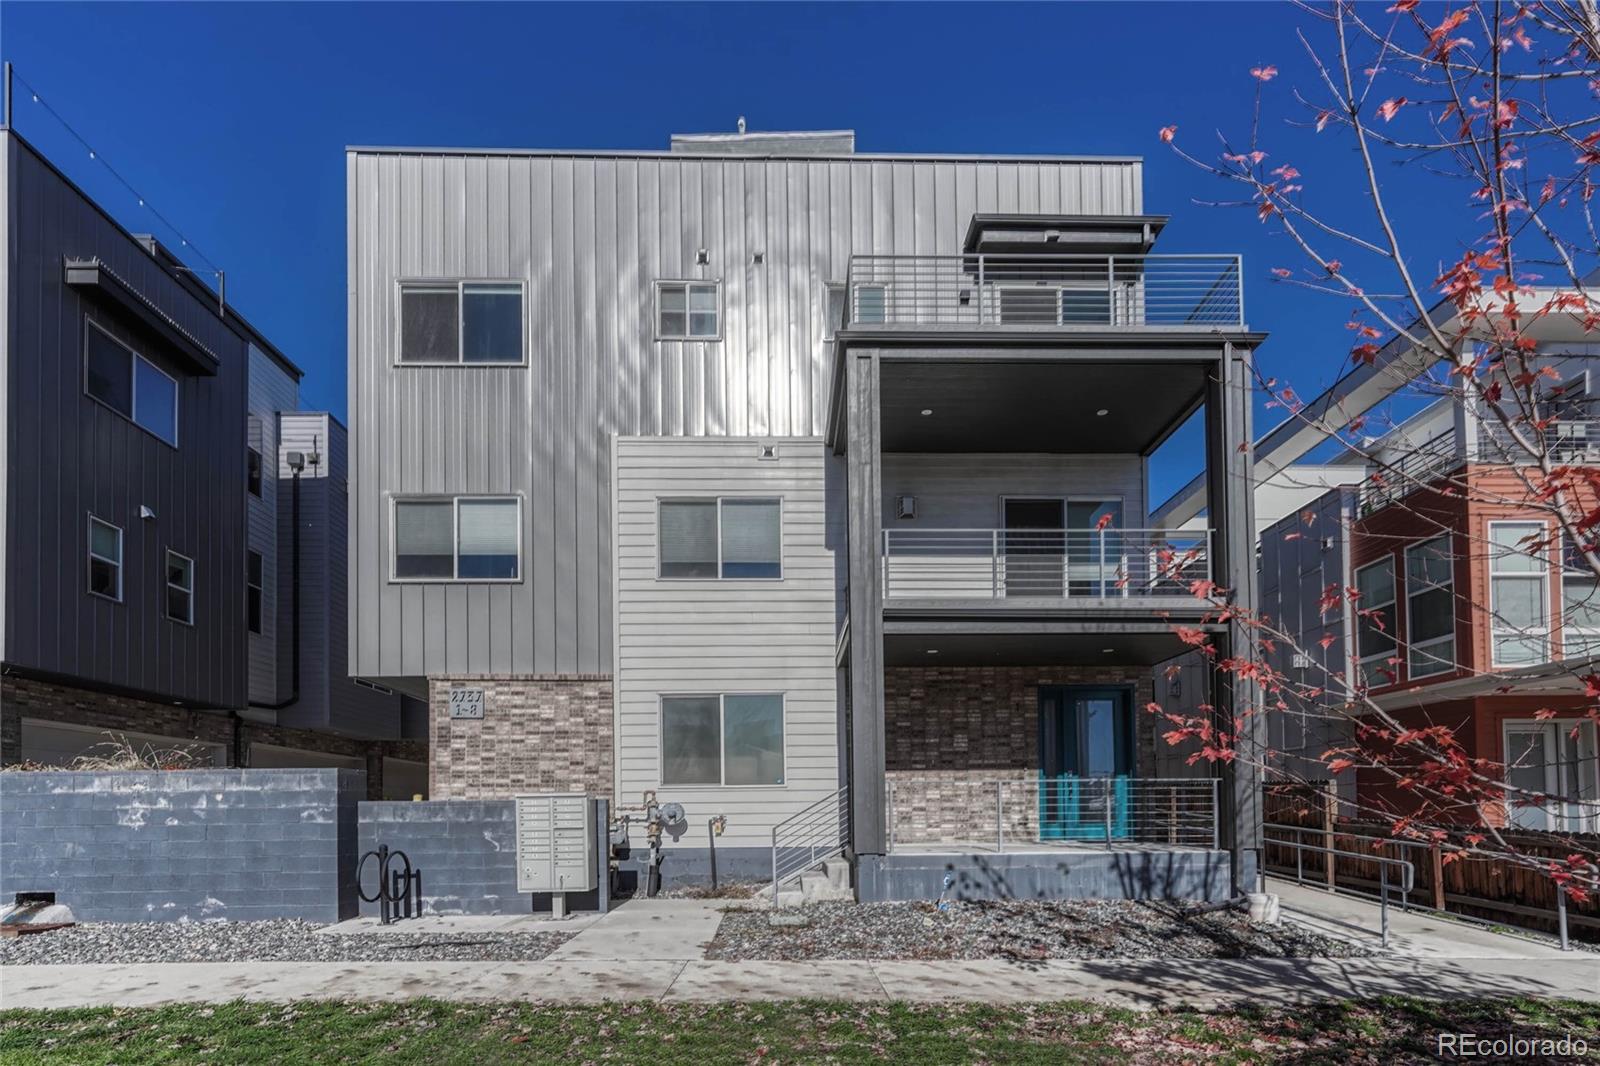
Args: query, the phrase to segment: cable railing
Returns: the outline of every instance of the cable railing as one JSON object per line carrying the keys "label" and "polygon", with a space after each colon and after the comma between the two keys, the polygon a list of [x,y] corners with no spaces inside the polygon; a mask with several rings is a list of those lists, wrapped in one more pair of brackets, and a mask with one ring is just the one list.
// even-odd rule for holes
{"label": "cable railing", "polygon": [[781,885],[828,859],[840,856],[848,845],[850,811],[849,790],[847,785],[816,801],[775,825],[771,836],[772,899],[775,906]]}
{"label": "cable railing", "polygon": [[1392,503],[1440,478],[1464,460],[1453,430],[1448,430],[1433,437],[1374,471],[1359,486],[1359,505],[1363,514],[1369,514]]}
{"label": "cable railing", "polygon": [[883,530],[882,566],[885,598],[1119,598],[1191,596],[1191,582],[1210,578],[1210,530],[1183,533],[1166,530],[1109,528],[1101,529],[949,529],[911,528]]}
{"label": "cable railing", "polygon": [[1054,775],[1000,779],[917,774],[889,778],[887,792],[889,848],[923,845],[975,847],[1000,853],[1022,846],[1083,843],[1111,847],[1127,844],[1217,848],[1219,789],[1217,778],[1172,779]]}
{"label": "cable railing", "polygon": [[1236,255],[969,254],[965,255],[852,256],[847,274],[847,328],[883,326],[949,326],[1017,329],[1243,327],[1242,262]]}

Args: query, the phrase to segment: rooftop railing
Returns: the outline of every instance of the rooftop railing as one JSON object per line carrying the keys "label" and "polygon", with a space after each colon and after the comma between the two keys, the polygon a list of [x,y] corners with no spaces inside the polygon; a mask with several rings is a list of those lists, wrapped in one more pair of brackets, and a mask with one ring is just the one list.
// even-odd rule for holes
{"label": "rooftop railing", "polygon": [[1185,329],[1244,328],[1241,258],[1233,255],[1072,255],[971,254],[943,256],[856,256],[851,259],[847,279],[846,327],[855,328],[886,326],[972,327],[1031,330],[1154,328]]}
{"label": "rooftop railing", "polygon": [[1164,530],[1107,528],[1103,529],[893,529],[883,531],[883,577],[885,598],[1123,598],[1160,596],[1191,596],[1192,581],[1210,578],[1210,530],[1186,533]]}

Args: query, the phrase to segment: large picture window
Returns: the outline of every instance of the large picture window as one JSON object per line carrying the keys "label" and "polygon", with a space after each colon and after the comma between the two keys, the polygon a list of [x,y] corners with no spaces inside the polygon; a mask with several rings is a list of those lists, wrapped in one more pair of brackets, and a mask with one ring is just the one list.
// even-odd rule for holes
{"label": "large picture window", "polygon": [[657,340],[716,340],[720,338],[720,318],[719,285],[714,282],[659,282],[657,286]]}
{"label": "large picture window", "polygon": [[460,496],[456,497],[396,498],[393,507],[393,579],[403,581],[516,581],[521,575],[521,505],[518,497]]}
{"label": "large picture window", "polygon": [[1569,659],[1600,655],[1600,581],[1578,547],[1569,540],[1563,546],[1562,587],[1563,655]]}
{"label": "large picture window", "polygon": [[1455,669],[1455,620],[1453,586],[1453,563],[1450,535],[1446,534],[1406,548],[1405,556],[1407,603],[1407,662],[1409,677],[1416,678],[1446,672]]}
{"label": "large picture window", "polygon": [[1543,544],[1544,526],[1537,522],[1492,522],[1488,524],[1492,663],[1496,665],[1524,665],[1543,662],[1549,660],[1548,637],[1548,565]]}
{"label": "large picture window", "polygon": [[784,784],[784,700],[781,694],[723,694],[662,697],[661,706],[662,786],[768,786]]}
{"label": "large picture window", "polygon": [[524,289],[521,282],[490,282],[448,281],[444,282],[405,282],[400,285],[400,364],[419,365],[518,365],[525,362],[524,313]]}
{"label": "large picture window", "polygon": [[659,576],[666,578],[777,579],[782,577],[781,546],[781,502],[777,499],[716,498],[712,499],[662,500],[659,504]]}
{"label": "large picture window", "polygon": [[88,395],[175,448],[178,442],[178,381],[93,321],[85,320],[85,390]]}

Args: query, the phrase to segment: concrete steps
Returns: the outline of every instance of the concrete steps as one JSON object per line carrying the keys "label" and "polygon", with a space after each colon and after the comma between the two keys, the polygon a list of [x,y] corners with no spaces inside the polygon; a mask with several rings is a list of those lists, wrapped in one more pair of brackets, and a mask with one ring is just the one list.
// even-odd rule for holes
{"label": "concrete steps", "polygon": [[[800,873],[798,880],[790,880],[780,887],[776,902],[777,907],[795,907],[822,901],[843,900],[854,900],[854,893],[850,883],[851,867],[843,858],[834,857]],[[757,899],[770,899],[772,887],[768,886],[757,893]]]}

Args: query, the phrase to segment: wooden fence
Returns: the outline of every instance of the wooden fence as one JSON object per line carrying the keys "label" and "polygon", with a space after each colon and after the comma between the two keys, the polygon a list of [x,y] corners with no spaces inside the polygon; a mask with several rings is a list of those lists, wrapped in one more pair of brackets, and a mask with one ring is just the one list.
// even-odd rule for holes
{"label": "wooden fence", "polygon": [[[1414,884],[1408,902],[1506,925],[1552,932],[1557,928],[1557,885],[1547,874],[1503,859],[1463,858],[1446,863],[1441,847],[1395,839],[1388,823],[1339,817],[1336,794],[1330,786],[1279,785],[1265,786],[1263,809],[1267,829],[1263,861],[1268,871],[1347,890],[1376,894],[1380,886],[1379,863],[1362,858],[1332,855],[1273,845],[1273,841],[1298,839],[1309,845],[1410,861],[1414,868]],[[1570,936],[1600,941],[1600,898],[1591,897],[1586,903],[1566,900]],[[1504,833],[1508,842],[1523,854],[1563,859],[1572,850],[1537,832]],[[1577,836],[1591,851],[1600,851],[1600,835]],[[1393,902],[1398,892],[1396,870],[1388,871]]]}

